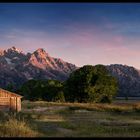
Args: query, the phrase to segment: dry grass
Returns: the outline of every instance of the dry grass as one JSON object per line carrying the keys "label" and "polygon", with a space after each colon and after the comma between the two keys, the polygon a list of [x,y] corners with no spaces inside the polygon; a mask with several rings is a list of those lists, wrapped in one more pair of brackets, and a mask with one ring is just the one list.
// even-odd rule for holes
{"label": "dry grass", "polygon": [[22,101],[22,112],[15,115],[6,114],[0,113],[0,137],[139,137],[140,135],[140,116],[139,118],[140,112],[140,102],[135,103],[127,102],[115,102],[111,104],[101,104],[79,103],[60,103],[48,102],[40,101],[36,102]]}
{"label": "dry grass", "polygon": [[[140,107],[140,103],[123,102],[123,101],[115,102],[111,104],[101,104],[79,103],[64,103],[46,102],[42,101],[34,102],[27,102],[26,100],[26,105],[23,106],[23,111],[25,110],[32,115],[35,121],[39,127],[42,132],[44,133],[44,137],[139,137],[140,135],[140,125],[139,127],[140,122],[139,113]],[[37,108],[41,108],[45,109],[44,112],[39,112]]]}
{"label": "dry grass", "polygon": [[110,104],[94,103],[63,103],[47,102],[42,101],[32,102],[27,102],[27,100],[25,104],[23,101],[23,108],[34,109],[32,108],[41,107],[50,107],[55,106],[59,107],[57,106],[69,107],[71,109],[85,109],[91,111],[103,111],[120,112],[131,112],[138,111],[136,112],[140,111],[140,104],[139,102],[135,103],[133,103],[129,102],[131,103],[124,102],[126,103],[121,102],[117,103],[117,102]]}
{"label": "dry grass", "polygon": [[9,113],[5,113],[1,112],[0,115],[0,137],[34,137],[41,136],[41,135],[38,131],[36,127],[34,125],[34,130],[32,125],[32,127],[30,126],[31,124],[29,120],[28,121],[24,119],[24,117],[18,114]]}

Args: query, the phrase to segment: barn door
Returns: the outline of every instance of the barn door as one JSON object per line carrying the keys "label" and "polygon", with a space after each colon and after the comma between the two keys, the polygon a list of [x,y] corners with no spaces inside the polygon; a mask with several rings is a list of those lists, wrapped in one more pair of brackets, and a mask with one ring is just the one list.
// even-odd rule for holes
{"label": "barn door", "polygon": [[16,97],[10,97],[10,110],[16,111],[17,109],[16,101]]}

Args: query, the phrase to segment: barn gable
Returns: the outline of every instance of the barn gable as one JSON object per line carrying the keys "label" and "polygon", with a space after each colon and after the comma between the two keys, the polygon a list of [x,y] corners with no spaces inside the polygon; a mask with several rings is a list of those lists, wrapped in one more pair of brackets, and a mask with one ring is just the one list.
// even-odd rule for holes
{"label": "barn gable", "polygon": [[0,97],[17,97],[22,98],[24,96],[19,95],[14,93],[0,88]]}

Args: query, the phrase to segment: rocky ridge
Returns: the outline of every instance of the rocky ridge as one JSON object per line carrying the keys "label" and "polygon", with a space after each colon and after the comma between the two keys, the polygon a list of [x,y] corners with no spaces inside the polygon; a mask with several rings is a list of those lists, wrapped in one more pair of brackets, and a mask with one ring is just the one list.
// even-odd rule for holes
{"label": "rocky ridge", "polygon": [[59,58],[54,58],[49,55],[43,48],[40,48],[35,51],[32,53],[28,53],[26,54],[14,47],[11,48],[6,50],[1,50],[0,53],[0,85],[1,87],[5,87],[11,83],[15,85],[15,86],[19,86],[28,80],[33,79],[53,79],[60,80],[62,81],[67,79],[70,73],[76,69],[78,67],[70,63],[66,62]]}

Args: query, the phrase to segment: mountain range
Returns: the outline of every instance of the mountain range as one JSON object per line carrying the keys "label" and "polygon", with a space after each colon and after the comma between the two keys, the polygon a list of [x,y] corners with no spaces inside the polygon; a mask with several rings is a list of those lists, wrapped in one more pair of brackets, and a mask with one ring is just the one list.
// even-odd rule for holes
{"label": "mountain range", "polygon": [[126,97],[130,96],[128,97],[137,97],[139,96],[140,98],[140,70],[137,69],[131,66],[124,65],[120,64],[114,64],[112,65],[106,66],[108,70],[111,75],[117,78],[119,85],[118,97],[119,96]]}
{"label": "mountain range", "polygon": [[[20,86],[25,82],[31,79],[54,79],[62,81],[64,81],[69,77],[70,73],[74,71],[79,68],[76,65],[66,62],[59,58],[55,58],[50,56],[42,47],[38,49],[32,53],[28,53],[26,54],[19,50],[15,47],[14,46],[6,50],[0,50],[0,85],[1,89],[6,87],[12,83],[15,87],[19,87]],[[130,66],[119,64],[113,64],[109,65],[105,65],[111,75],[117,78],[118,79],[119,87],[118,96],[127,96],[136,97],[140,96],[140,70]]]}
{"label": "mountain range", "polygon": [[13,45],[13,47],[6,50],[1,50],[0,53],[0,87],[5,87],[12,83],[14,85],[17,87],[18,87],[24,83],[25,82],[31,79],[54,79],[62,81],[66,80],[71,72],[78,68],[74,65],[64,61],[62,59],[58,58],[54,58],[49,55],[44,49],[40,48],[35,51],[32,53],[28,53],[26,54],[19,50],[15,47]]}

